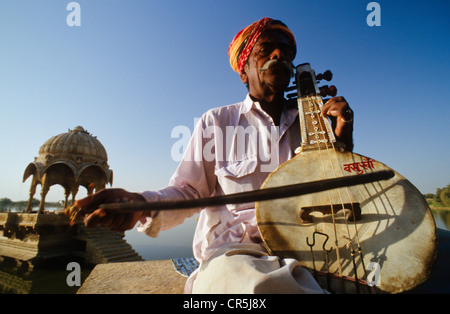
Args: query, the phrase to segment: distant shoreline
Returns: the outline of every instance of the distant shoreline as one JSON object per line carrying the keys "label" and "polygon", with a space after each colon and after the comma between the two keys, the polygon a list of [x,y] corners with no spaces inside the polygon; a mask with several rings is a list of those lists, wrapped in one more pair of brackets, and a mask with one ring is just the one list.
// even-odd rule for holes
{"label": "distant shoreline", "polygon": [[433,210],[439,210],[450,211],[450,207],[438,207],[430,206],[430,209]]}

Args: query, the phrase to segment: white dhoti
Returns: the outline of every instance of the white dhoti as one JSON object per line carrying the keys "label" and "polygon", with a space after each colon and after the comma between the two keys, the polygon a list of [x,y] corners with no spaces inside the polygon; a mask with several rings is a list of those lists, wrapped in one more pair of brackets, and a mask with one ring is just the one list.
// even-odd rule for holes
{"label": "white dhoti", "polygon": [[257,244],[247,243],[234,243],[226,246],[216,251],[207,261],[203,263],[198,271],[193,286],[192,293],[213,294],[297,294],[328,293],[320,287],[312,276],[306,269],[302,268],[299,262],[294,259],[282,259],[278,257],[269,255],[262,245]]}

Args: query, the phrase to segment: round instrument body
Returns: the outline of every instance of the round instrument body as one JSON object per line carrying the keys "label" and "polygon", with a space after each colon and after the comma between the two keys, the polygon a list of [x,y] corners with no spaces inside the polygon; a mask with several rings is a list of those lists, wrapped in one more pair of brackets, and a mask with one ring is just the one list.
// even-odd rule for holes
{"label": "round instrument body", "polygon": [[[368,283],[378,291],[389,293],[399,293],[413,288],[427,279],[436,258],[437,239],[435,222],[429,207],[420,192],[402,176],[394,171],[395,176],[391,179],[311,194],[256,203],[256,216],[261,236],[270,253],[285,258],[295,258],[306,268],[315,273],[328,273],[340,278],[352,278]],[[382,170],[391,170],[386,165],[359,154],[330,149],[326,150],[306,150],[278,167],[265,181],[261,188],[268,188],[292,184],[360,174]]]}

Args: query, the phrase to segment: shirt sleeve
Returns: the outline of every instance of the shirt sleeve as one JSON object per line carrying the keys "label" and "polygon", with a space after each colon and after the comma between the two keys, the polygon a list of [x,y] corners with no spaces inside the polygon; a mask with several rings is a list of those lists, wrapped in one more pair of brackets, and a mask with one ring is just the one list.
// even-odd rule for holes
{"label": "shirt sleeve", "polygon": [[[199,121],[196,126],[182,159],[175,172],[171,178],[167,187],[157,191],[145,191],[141,193],[147,202],[151,202],[169,200],[185,200],[210,197],[214,194],[217,180],[214,170],[215,164],[214,160],[208,161],[211,158],[204,158],[203,148],[206,141],[210,138],[205,138],[203,133],[206,127],[206,113]],[[141,218],[137,227],[139,232],[143,232],[152,237],[157,237],[160,231],[168,230],[182,223],[188,218],[201,211],[203,208],[193,208],[189,209],[167,210],[156,212],[152,212],[150,217]]]}

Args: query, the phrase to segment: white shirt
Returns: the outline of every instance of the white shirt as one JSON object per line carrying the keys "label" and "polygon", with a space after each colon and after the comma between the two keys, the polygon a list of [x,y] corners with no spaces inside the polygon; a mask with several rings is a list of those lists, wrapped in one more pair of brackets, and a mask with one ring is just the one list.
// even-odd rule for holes
{"label": "white shirt", "polygon": [[[180,200],[215,196],[259,189],[266,178],[276,167],[294,156],[294,151],[300,144],[300,130],[298,120],[298,109],[285,107],[282,114],[279,127],[275,127],[272,118],[255,102],[247,95],[244,101],[236,104],[212,109],[206,112],[196,125],[192,137],[181,162],[170,180],[168,187],[158,191],[146,191],[142,193],[147,201]],[[201,264],[217,249],[232,242],[249,243],[258,243],[262,240],[256,224],[254,202],[245,204],[233,204],[216,207],[162,211],[139,221],[138,230],[154,237],[161,231],[169,229],[180,224],[187,218],[199,212],[200,214],[193,242],[193,255]]]}

